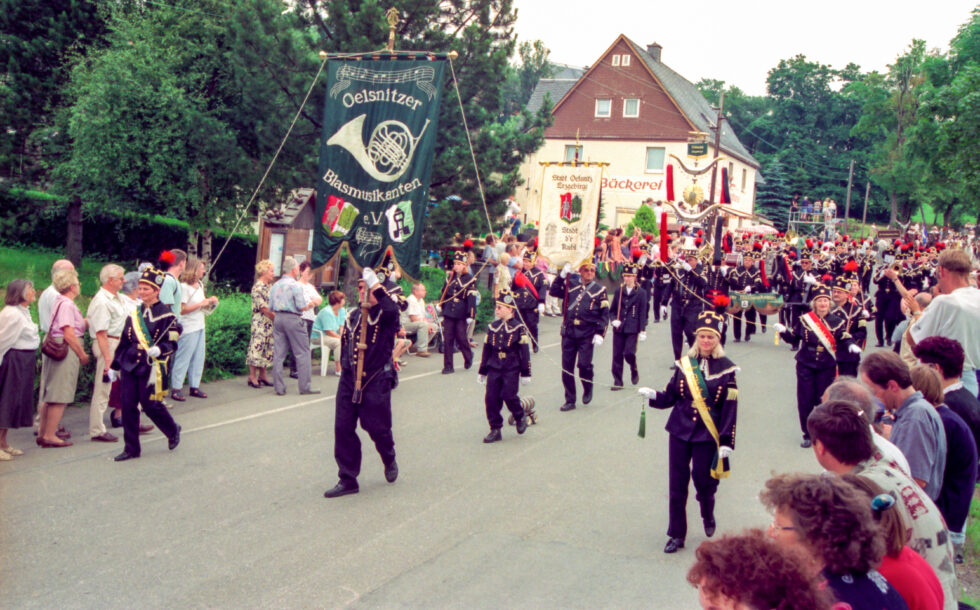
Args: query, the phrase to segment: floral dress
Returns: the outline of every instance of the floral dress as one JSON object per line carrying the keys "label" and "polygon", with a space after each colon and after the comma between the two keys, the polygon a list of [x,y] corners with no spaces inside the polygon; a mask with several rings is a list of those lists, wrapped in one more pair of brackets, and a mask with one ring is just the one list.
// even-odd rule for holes
{"label": "floral dress", "polygon": [[269,308],[269,296],[271,286],[261,281],[256,281],[251,292],[252,304],[251,339],[246,360],[247,365],[267,368],[273,365],[273,322],[262,313],[262,308]]}

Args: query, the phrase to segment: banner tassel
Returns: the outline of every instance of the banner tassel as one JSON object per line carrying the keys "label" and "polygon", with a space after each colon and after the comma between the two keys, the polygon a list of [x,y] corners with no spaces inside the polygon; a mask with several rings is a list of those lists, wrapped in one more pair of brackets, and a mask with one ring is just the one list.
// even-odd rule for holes
{"label": "banner tassel", "polygon": [[641,407],[641,413],[638,432],[638,438],[645,438],[646,428],[646,420],[645,415],[646,403],[644,399],[644,403]]}

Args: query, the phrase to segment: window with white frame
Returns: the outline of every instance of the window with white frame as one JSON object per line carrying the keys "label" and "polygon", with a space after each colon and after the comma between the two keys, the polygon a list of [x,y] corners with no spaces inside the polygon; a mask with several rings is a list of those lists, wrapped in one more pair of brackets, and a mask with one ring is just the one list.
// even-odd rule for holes
{"label": "window with white frame", "polygon": [[646,147],[646,157],[645,172],[660,172],[664,171],[665,153],[665,147]]}
{"label": "window with white frame", "polygon": [[636,98],[624,98],[623,112],[623,116],[629,118],[634,118],[639,116],[640,99]]}
{"label": "window with white frame", "polygon": [[627,67],[630,65],[630,61],[631,57],[629,54],[625,54],[621,56],[621,64],[623,67]]}
{"label": "window with white frame", "polygon": [[595,113],[595,117],[611,117],[611,99],[607,98],[596,98]]}
{"label": "window with white frame", "polygon": [[616,67],[620,65],[620,55],[616,54],[615,54],[613,55],[612,56],[612,61],[611,59],[612,66]]}
{"label": "window with white frame", "polygon": [[582,145],[566,145],[565,147],[564,162],[572,162],[576,160],[576,151],[578,154],[578,159],[580,162],[583,158],[583,149]]}

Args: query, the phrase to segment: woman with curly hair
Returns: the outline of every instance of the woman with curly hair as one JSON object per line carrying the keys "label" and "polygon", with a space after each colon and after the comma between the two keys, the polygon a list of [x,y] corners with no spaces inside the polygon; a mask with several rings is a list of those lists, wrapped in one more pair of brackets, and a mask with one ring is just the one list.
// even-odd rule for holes
{"label": "woman with curly hair", "polygon": [[269,294],[275,275],[274,267],[271,260],[265,259],[256,264],[256,281],[251,291],[252,305],[251,336],[246,362],[249,368],[249,376],[248,385],[254,388],[273,385],[268,379],[268,368],[272,365],[273,355],[273,321],[275,314],[269,308]]}
{"label": "woman with curly hair", "polygon": [[808,574],[823,578],[837,600],[857,610],[907,609],[907,605],[901,596],[876,569],[885,551],[884,538],[873,518],[871,503],[865,495],[835,475],[784,474],[768,479],[760,496],[761,502],[775,514],[768,533],[778,544],[797,549],[805,555]]}
{"label": "woman with curly hair", "polygon": [[716,541],[704,541],[696,551],[696,561],[687,574],[688,582],[698,588],[701,607],[707,609],[718,609],[824,610],[831,608],[832,598],[821,589],[817,580],[807,575],[802,557],[795,551],[778,545],[768,538],[762,530],[754,529],[739,535],[727,535]]}

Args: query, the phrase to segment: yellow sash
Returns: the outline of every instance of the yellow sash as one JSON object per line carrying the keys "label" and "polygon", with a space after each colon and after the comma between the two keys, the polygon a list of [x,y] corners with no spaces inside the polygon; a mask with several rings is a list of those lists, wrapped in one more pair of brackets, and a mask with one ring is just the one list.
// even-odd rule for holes
{"label": "yellow sash", "polygon": [[[164,377],[163,370],[166,360],[154,359],[148,357],[151,368],[151,379],[153,390],[149,396],[150,400],[159,401],[163,401],[165,393],[163,386],[163,381]],[[130,312],[130,320],[139,345],[144,352],[148,352],[151,346],[145,333],[143,323],[139,312],[141,308],[139,307]]]}
{"label": "yellow sash", "polygon": [[712,477],[718,479],[727,478],[730,474],[730,470],[727,466],[727,459],[723,460],[719,458],[720,438],[718,431],[703,396],[699,380],[692,366],[690,357],[685,357],[680,360],[682,370],[692,396],[693,404],[701,416],[704,423],[716,444],[716,451],[710,473]]}

